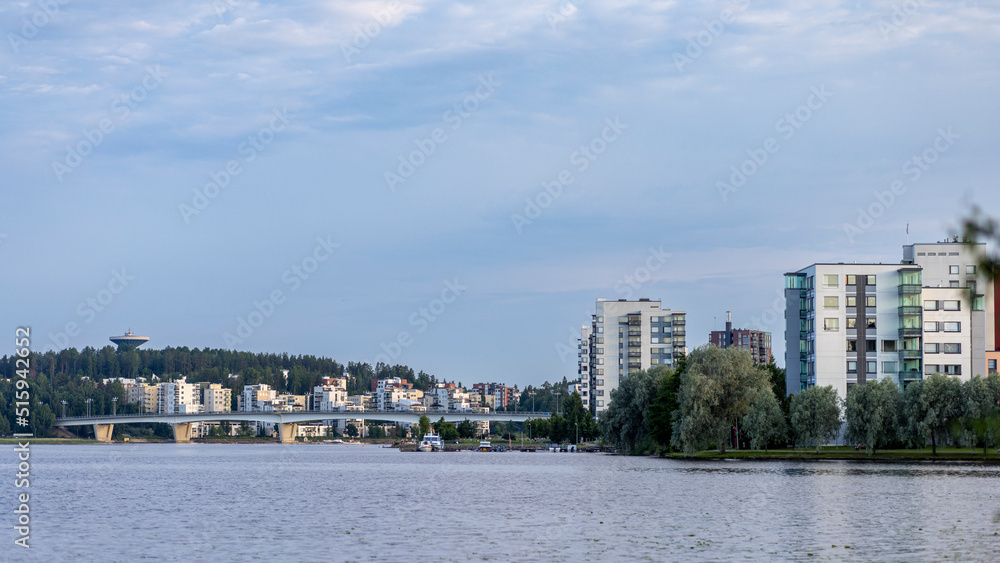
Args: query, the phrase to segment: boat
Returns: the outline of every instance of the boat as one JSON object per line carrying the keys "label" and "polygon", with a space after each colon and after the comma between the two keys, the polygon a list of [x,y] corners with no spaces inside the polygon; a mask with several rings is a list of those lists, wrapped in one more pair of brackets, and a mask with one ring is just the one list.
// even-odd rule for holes
{"label": "boat", "polygon": [[418,446],[418,451],[425,452],[443,451],[444,447],[439,435],[431,433],[425,434]]}
{"label": "boat", "polygon": [[493,444],[489,441],[481,441],[477,447],[477,451],[484,452],[489,452],[493,451]]}

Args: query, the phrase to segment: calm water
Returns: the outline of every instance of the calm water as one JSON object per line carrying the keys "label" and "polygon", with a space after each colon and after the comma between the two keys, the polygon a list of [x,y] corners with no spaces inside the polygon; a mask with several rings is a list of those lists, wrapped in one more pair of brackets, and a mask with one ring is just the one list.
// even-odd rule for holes
{"label": "calm water", "polygon": [[[467,561],[775,560],[1000,561],[1000,525],[993,520],[1000,507],[1000,468],[960,465],[847,463],[692,462],[586,454],[522,453],[405,453],[383,448],[335,445],[235,445],[116,444],[32,446],[32,550],[12,546],[13,533],[0,553],[10,561],[369,561]],[[13,446],[3,445],[4,491],[3,507],[13,507]],[[5,508],[4,522],[11,522],[11,508]]]}

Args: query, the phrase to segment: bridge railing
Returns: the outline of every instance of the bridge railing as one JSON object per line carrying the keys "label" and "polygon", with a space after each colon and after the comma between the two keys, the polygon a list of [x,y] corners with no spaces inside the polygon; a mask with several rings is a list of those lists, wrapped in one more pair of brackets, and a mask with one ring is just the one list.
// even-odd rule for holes
{"label": "bridge railing", "polygon": [[328,410],[324,411],[313,410],[280,411],[268,410],[254,410],[250,411],[208,411],[192,413],[127,413],[111,415],[107,414],[81,415],[77,416],[59,417],[55,420],[105,419],[116,419],[183,416],[199,417],[209,415],[252,415],[256,414],[279,415],[318,415],[329,414],[341,417],[355,415],[370,417],[380,415],[423,415],[432,418],[436,416],[457,416],[466,415],[471,418],[484,415],[491,417],[500,416],[526,416],[530,418],[539,417],[551,417],[552,413],[547,412],[505,411],[495,411],[487,413],[478,413],[462,411],[432,411],[428,412],[395,410],[374,410],[356,411]]}

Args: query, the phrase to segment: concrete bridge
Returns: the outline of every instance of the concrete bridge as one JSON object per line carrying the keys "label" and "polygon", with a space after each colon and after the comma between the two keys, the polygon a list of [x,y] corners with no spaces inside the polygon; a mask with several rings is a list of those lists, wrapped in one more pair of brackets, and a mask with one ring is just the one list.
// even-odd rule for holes
{"label": "concrete bridge", "polygon": [[183,414],[134,414],[111,416],[92,416],[57,418],[54,426],[93,426],[96,440],[110,443],[114,424],[162,423],[172,424],[175,442],[191,442],[192,423],[221,421],[236,422],[265,422],[274,424],[278,429],[280,443],[290,443],[294,441],[298,424],[330,420],[376,420],[409,424],[417,424],[421,416],[427,416],[433,423],[443,418],[447,422],[486,420],[493,422],[523,422],[531,419],[551,417],[551,412],[504,412],[476,413],[455,411],[418,413],[403,411],[306,411],[284,412],[262,411],[238,411]]}

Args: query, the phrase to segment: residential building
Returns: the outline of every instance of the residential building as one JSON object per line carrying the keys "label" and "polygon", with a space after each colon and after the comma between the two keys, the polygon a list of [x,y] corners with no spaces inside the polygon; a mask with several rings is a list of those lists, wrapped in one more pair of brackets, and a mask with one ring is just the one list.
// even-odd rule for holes
{"label": "residential building", "polygon": [[493,397],[492,406],[495,410],[506,410],[508,406],[512,409],[517,396],[517,387],[509,387],[502,383],[477,383],[472,386],[472,390],[483,396],[489,396]]}
{"label": "residential building", "polygon": [[582,401],[584,405],[589,405],[589,379],[581,378],[581,379],[571,382],[567,387],[568,394],[579,393]]}
{"label": "residential building", "polygon": [[243,392],[239,398],[239,404],[238,406],[240,411],[262,411],[273,410],[273,401],[276,395],[275,391],[268,384],[257,384],[255,385],[244,385]]}
{"label": "residential building", "polygon": [[762,366],[767,365],[771,358],[771,336],[769,332],[747,329],[733,329],[731,312],[727,310],[726,329],[721,331],[710,331],[710,343],[720,348],[740,348],[749,351],[755,365]]}
{"label": "residential building", "polygon": [[231,389],[225,388],[220,384],[210,384],[202,390],[202,402],[205,412],[231,412]]}
{"label": "residential building", "polygon": [[158,412],[162,414],[187,413],[200,412],[201,402],[201,387],[195,383],[188,383],[184,376],[180,380],[160,383],[158,393]]}
{"label": "residential building", "polygon": [[340,410],[348,401],[347,390],[346,386],[347,382],[346,378],[325,379],[323,384],[313,388],[313,410],[328,411],[333,411]]}
{"label": "residential building", "polygon": [[632,372],[660,365],[673,366],[676,358],[686,351],[686,312],[661,308],[661,301],[642,298],[637,301],[622,299],[612,302],[599,297],[596,304],[590,327],[582,326],[578,372],[582,380],[589,377],[590,409],[597,413],[606,409],[610,401],[611,392],[617,388],[620,380]]}
{"label": "residential building", "polygon": [[819,263],[785,275],[786,317],[786,385],[789,394],[813,386],[832,385],[843,398],[850,386],[875,379],[890,378],[902,386],[935,372],[957,376],[964,380],[983,373],[986,366],[986,343],[994,340],[994,310],[993,295],[976,263],[977,252],[961,242],[944,242],[903,246],[903,260],[898,264]]}

